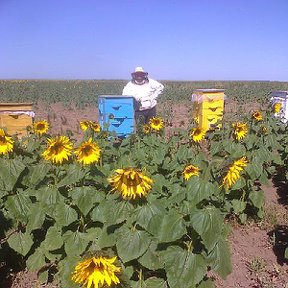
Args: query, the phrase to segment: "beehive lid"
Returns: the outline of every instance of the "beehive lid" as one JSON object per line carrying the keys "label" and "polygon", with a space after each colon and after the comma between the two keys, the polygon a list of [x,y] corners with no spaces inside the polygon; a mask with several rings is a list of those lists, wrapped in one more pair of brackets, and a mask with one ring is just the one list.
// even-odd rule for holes
{"label": "beehive lid", "polygon": [[276,90],[278,91],[274,91],[273,90],[272,95],[288,95],[288,91],[280,90]]}
{"label": "beehive lid", "polygon": [[130,95],[100,95],[97,97],[102,98],[100,97],[105,98],[130,98],[134,96]]}
{"label": "beehive lid", "polygon": [[193,92],[208,93],[218,93],[226,91],[223,89],[218,89],[208,88],[206,89],[197,89]]}
{"label": "beehive lid", "polygon": [[33,103],[31,102],[27,102],[23,103],[0,103],[0,111],[32,111]]}

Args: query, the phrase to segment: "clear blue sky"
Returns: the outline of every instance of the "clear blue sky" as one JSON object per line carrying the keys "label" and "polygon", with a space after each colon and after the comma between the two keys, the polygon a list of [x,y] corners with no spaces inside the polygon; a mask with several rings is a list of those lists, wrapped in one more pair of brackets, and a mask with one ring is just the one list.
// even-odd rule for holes
{"label": "clear blue sky", "polygon": [[130,74],[136,66],[143,66],[151,78],[163,80],[269,80],[288,81],[288,0],[143,0],[0,0],[0,79],[130,79]]}

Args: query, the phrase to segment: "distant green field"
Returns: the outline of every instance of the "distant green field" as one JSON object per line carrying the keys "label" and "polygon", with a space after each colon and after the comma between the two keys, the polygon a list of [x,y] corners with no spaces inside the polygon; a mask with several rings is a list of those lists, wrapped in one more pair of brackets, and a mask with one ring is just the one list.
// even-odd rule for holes
{"label": "distant green field", "polygon": [[[73,102],[80,106],[90,103],[96,103],[97,99],[99,95],[114,95],[121,94],[124,86],[127,82],[126,80],[0,80],[0,96],[1,102],[45,102],[50,103],[62,101],[63,102]],[[264,104],[270,97],[271,91],[278,90],[288,90],[288,82],[252,81],[165,81],[161,81],[165,86],[164,92],[159,99],[159,103],[168,100],[175,102],[189,101],[194,90],[200,88],[218,88],[225,89],[225,93],[228,98],[241,102],[254,101],[258,101]]]}

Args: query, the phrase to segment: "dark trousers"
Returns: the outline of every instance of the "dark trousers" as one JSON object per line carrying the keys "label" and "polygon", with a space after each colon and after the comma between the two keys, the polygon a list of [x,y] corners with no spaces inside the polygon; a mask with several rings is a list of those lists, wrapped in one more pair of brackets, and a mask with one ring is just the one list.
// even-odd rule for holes
{"label": "dark trousers", "polygon": [[148,124],[150,119],[156,116],[156,106],[150,109],[139,111],[141,110],[136,110],[135,113],[135,117],[136,125],[141,125]]}

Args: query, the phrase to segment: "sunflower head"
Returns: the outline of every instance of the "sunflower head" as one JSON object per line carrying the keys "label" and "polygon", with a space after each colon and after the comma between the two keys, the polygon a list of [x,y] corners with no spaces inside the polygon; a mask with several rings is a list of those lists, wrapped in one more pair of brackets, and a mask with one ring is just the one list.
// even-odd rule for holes
{"label": "sunflower head", "polygon": [[164,122],[162,118],[158,117],[154,117],[150,119],[149,122],[150,128],[156,131],[159,131],[163,129],[164,127]]}
{"label": "sunflower head", "polygon": [[109,287],[114,284],[116,285],[120,283],[120,281],[116,274],[120,272],[122,269],[113,263],[116,261],[117,257],[107,258],[109,257],[98,257],[94,256],[78,263],[75,268],[72,277],[72,281],[83,286],[90,287]]}
{"label": "sunflower head", "polygon": [[280,112],[282,108],[282,103],[280,102],[276,102],[273,106],[273,112],[276,113],[280,113]]}
{"label": "sunflower head", "polygon": [[206,134],[206,130],[200,127],[194,127],[196,128],[192,128],[190,132],[190,136],[194,142],[199,142],[204,139],[204,138]]}
{"label": "sunflower head", "polygon": [[248,162],[247,157],[243,157],[235,161],[230,165],[226,174],[224,178],[223,179],[222,184],[225,188],[227,190],[231,188],[240,178],[241,176],[240,174],[244,169],[247,166]]}
{"label": "sunflower head", "polygon": [[49,123],[45,120],[39,120],[41,121],[37,121],[33,123],[33,128],[35,133],[41,135],[47,133],[49,129]]}
{"label": "sunflower head", "polygon": [[151,132],[151,128],[150,125],[146,124],[144,125],[143,126],[143,131],[145,134],[149,134]]}
{"label": "sunflower head", "polygon": [[262,134],[267,135],[268,133],[268,128],[265,126],[264,125],[261,129]]}
{"label": "sunflower head", "polygon": [[85,142],[84,142],[76,149],[74,153],[76,154],[77,160],[81,163],[85,165],[94,163],[99,161],[101,150],[98,145],[94,142],[93,143],[92,138],[89,138],[89,140]]}
{"label": "sunflower head", "polygon": [[153,180],[146,176],[140,171],[138,169],[130,168],[126,168],[122,169],[116,169],[114,175],[109,178],[108,177],[108,181],[111,185],[113,191],[116,191],[121,194],[124,199],[128,198],[129,199],[134,199],[138,197],[140,198],[147,195],[147,193],[152,189]]}
{"label": "sunflower head", "polygon": [[247,123],[238,122],[233,124],[232,125],[234,129],[233,134],[235,139],[239,141],[241,140],[247,135],[248,131]]}
{"label": "sunflower head", "polygon": [[182,173],[185,180],[189,180],[192,176],[199,176],[199,171],[201,170],[197,167],[191,164],[189,165],[187,165],[184,169]]}
{"label": "sunflower head", "polygon": [[101,131],[101,127],[99,123],[98,122],[94,122],[90,121],[90,127],[95,133],[99,133]]}
{"label": "sunflower head", "polygon": [[87,120],[83,120],[81,121],[80,122],[80,128],[84,131],[85,131],[90,127],[91,123],[91,121]]}
{"label": "sunflower head", "polygon": [[259,111],[255,111],[252,115],[252,116],[255,120],[259,121],[263,120],[262,113]]}
{"label": "sunflower head", "polygon": [[42,155],[44,159],[50,161],[55,164],[62,164],[63,160],[68,160],[72,153],[73,144],[69,141],[71,140],[66,136],[58,136],[54,138],[50,138],[47,140],[48,142],[47,148],[45,150]]}
{"label": "sunflower head", "polygon": [[8,136],[5,131],[1,128],[0,129],[0,155],[8,154],[8,153],[13,151],[14,143],[14,139],[13,141],[12,137]]}

